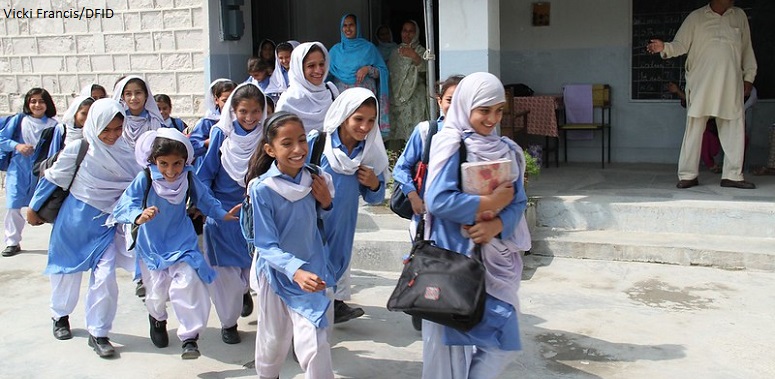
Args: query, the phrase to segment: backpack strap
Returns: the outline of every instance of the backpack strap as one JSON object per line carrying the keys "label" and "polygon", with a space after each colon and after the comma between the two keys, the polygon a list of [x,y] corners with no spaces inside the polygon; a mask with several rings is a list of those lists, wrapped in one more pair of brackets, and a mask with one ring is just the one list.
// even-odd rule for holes
{"label": "backpack strap", "polygon": [[313,145],[312,150],[310,154],[310,163],[315,166],[320,166],[323,152],[324,151],[327,135],[328,134],[324,132],[318,131],[318,135]]}
{"label": "backpack strap", "polygon": [[[317,226],[319,231],[324,245],[327,245],[327,239],[326,235],[324,231],[324,225],[323,220],[321,214],[321,207],[320,203],[316,200],[316,204]],[[304,167],[310,174],[318,175],[322,172],[322,168],[316,165],[312,164],[305,164]]]}
{"label": "backpack strap", "polygon": [[438,132],[438,122],[435,120],[429,120],[429,128],[428,133],[425,139],[424,144],[422,158],[422,162],[427,165],[429,161],[430,152],[430,148],[433,136]]}
{"label": "backpack strap", "polygon": [[142,203],[142,208],[143,210],[148,207],[147,206],[147,201],[152,184],[152,179],[150,169],[151,168],[147,167],[143,169],[143,171],[148,182],[148,184],[144,190],[144,193]]}
{"label": "backpack strap", "polygon": [[72,186],[80,167],[80,166],[84,159],[89,147],[89,143],[85,140],[81,140],[81,142],[75,163],[75,170],[69,186],[68,185],[67,191],[69,192]]}

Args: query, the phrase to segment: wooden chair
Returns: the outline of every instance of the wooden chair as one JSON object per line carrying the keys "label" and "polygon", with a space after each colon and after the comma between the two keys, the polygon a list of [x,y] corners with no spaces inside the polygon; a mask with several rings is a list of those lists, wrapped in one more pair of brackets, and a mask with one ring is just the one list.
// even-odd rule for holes
{"label": "wooden chair", "polygon": [[[576,124],[563,122],[563,124],[558,126],[563,141],[565,162],[568,162],[567,143],[567,132],[570,131],[584,130],[601,131],[601,166],[605,169],[606,153],[606,146],[608,150],[607,159],[609,164],[611,159],[611,90],[608,84],[593,84],[592,89],[593,117],[593,122],[588,124]],[[607,133],[607,145],[606,142],[606,131]],[[564,121],[568,120],[564,116]],[[599,118],[597,117],[599,109]]]}

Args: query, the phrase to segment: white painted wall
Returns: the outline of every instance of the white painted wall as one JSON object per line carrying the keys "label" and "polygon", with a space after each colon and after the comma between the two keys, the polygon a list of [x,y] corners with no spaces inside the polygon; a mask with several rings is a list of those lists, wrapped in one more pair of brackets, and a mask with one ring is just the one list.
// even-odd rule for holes
{"label": "white painted wall", "polygon": [[444,0],[439,3],[439,57],[440,77],[444,78],[450,75],[480,71],[486,71],[499,75],[501,70],[500,57],[501,33],[500,0]]}

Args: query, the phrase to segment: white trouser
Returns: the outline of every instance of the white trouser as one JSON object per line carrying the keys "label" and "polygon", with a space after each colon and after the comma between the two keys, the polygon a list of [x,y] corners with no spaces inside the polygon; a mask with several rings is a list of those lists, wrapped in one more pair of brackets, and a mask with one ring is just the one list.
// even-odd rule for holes
{"label": "white trouser", "polygon": [[215,266],[214,268],[217,273],[215,280],[208,286],[209,292],[217,314],[223,328],[229,328],[236,325],[242,310],[243,300],[243,296],[248,290],[248,279],[250,268],[229,267]]}
{"label": "white trouser", "polygon": [[[108,332],[112,329],[112,323],[116,315],[118,294],[118,287],[116,282],[115,265],[116,246],[111,244],[100,259],[95,269],[91,272],[89,284],[85,298],[86,318],[86,324],[88,332],[95,337],[107,337]],[[54,319],[71,314],[77,304],[80,287],[82,272],[68,274],[50,274],[52,293],[50,306]]]}
{"label": "white trouser", "polygon": [[20,244],[22,231],[25,224],[25,219],[21,213],[21,209],[7,209],[4,225],[5,233],[5,242],[6,246],[17,246]]}
{"label": "white trouser", "polygon": [[345,301],[351,299],[351,282],[350,263],[342,276],[337,282],[335,297],[336,300],[340,300]]}
{"label": "white trouser", "polygon": [[[724,155],[722,178],[737,181],[744,180],[742,171],[745,149],[745,127],[743,117],[732,120],[716,118],[718,133]],[[678,176],[680,180],[691,180],[698,177],[703,134],[709,117],[687,117],[686,129],[682,144],[678,166]]]}
{"label": "white trouser", "polygon": [[167,320],[168,316],[165,302],[169,300],[179,322],[177,333],[178,338],[182,341],[198,337],[201,331],[206,327],[210,311],[210,301],[207,287],[193,268],[184,262],[178,262],[163,270],[148,270],[145,283],[146,291],[145,304],[150,315],[157,320],[162,321]]}
{"label": "white trouser", "polygon": [[256,335],[255,362],[256,372],[260,378],[277,378],[288,353],[292,340],[295,353],[306,379],[316,379],[320,378],[333,379],[334,375],[331,360],[331,350],[327,335],[326,328],[317,328],[308,320],[289,308],[273,290],[262,274],[258,286],[257,296],[258,321]]}

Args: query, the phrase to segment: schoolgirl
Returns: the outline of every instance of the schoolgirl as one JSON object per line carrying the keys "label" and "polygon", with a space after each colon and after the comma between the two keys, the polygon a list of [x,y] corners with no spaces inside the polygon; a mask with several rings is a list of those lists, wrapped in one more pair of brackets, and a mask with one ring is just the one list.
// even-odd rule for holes
{"label": "schoolgirl", "polygon": [[96,100],[107,97],[107,92],[104,86],[94,83],[93,84],[89,84],[83,87],[79,95],[80,96],[90,97]]}
{"label": "schoolgirl", "polygon": [[265,93],[276,103],[281,95],[289,87],[289,73],[292,50],[299,45],[299,41],[292,41],[283,42],[277,45],[275,52],[274,69],[270,78],[269,84],[266,88]]}
{"label": "schoolgirl", "polygon": [[[426,234],[441,247],[469,255],[475,244],[480,244],[482,261],[487,269],[485,311],[482,321],[469,332],[463,332],[424,320],[422,325],[423,343],[423,378],[494,378],[499,376],[521,347],[517,316],[518,302],[517,294],[522,272],[521,252],[530,246],[530,238],[523,215],[527,200],[522,183],[525,165],[522,151],[511,139],[497,136],[496,127],[501,120],[505,99],[503,85],[495,75],[480,72],[466,76],[457,86],[442,130],[433,138],[425,198],[429,214],[426,220]],[[460,143],[465,143],[468,163],[508,158],[512,161],[513,182],[502,183],[492,194],[479,196],[461,191],[459,173],[461,162]]]}
{"label": "schoolgirl", "polygon": [[151,130],[156,130],[164,125],[164,119],[159,110],[149,86],[140,76],[131,75],[123,78],[116,84],[113,94],[113,99],[121,102],[125,108],[125,116],[123,130],[124,136],[131,147],[134,147],[136,139],[145,132]]}
{"label": "schoolgirl", "polygon": [[[246,194],[245,176],[250,158],[259,145],[262,132],[262,124],[266,117],[265,96],[256,85],[249,83],[242,83],[232,92],[224,107],[220,119],[211,131],[210,144],[197,173],[202,182],[213,191],[215,196],[227,210],[239,208]],[[204,244],[208,261],[219,274],[210,286],[210,294],[222,326],[222,340],[228,344],[235,344],[241,341],[237,328],[237,321],[240,315],[247,316],[252,312],[253,304],[248,288],[251,257],[247,242],[241,231],[239,223],[226,223],[208,216],[204,228]]]}
{"label": "schoolgirl", "polygon": [[290,112],[300,117],[307,131],[313,130],[322,130],[325,116],[334,99],[338,95],[338,91],[333,83],[324,81],[328,77],[329,69],[329,59],[327,49],[319,42],[310,42],[301,44],[292,51],[289,75],[290,87],[281,95],[275,110]]}
{"label": "schoolgirl", "polygon": [[191,142],[194,149],[194,157],[198,158],[204,155],[209,145],[212,126],[220,119],[222,109],[236,85],[232,80],[220,78],[213,81],[210,85],[208,90],[205,94],[204,101],[206,112],[203,118],[198,121],[192,130],[189,136]]}
{"label": "schoolgirl", "polygon": [[188,127],[188,126],[182,119],[175,117],[170,116],[172,110],[172,106],[171,99],[168,95],[164,94],[157,94],[153,96],[153,97],[157,104],[157,106],[163,119],[163,127],[173,128],[183,133]]}
{"label": "schoolgirl", "polygon": [[[108,338],[116,312],[118,291],[115,270],[117,257],[124,248],[124,237],[117,230],[115,222],[111,215],[120,196],[141,168],[135,163],[133,150],[122,136],[124,110],[120,103],[112,99],[102,99],[94,102],[89,112],[84,129],[84,139],[67,145],[51,168],[44,170],[45,180],[41,180],[29,207],[37,211],[57,186],[65,188],[71,185],[69,194],[62,205],[58,222],[54,222],[49,245],[48,262],[44,273],[50,275],[52,290],[50,306],[54,322],[53,332],[56,339],[68,339],[72,337],[69,324],[69,316],[76,306],[83,271],[92,270],[85,298],[86,326],[89,333],[88,343],[100,357],[114,356],[115,350]],[[88,149],[77,173],[75,164],[81,145],[88,142]]]}
{"label": "schoolgirl", "polygon": [[258,287],[257,291],[258,309],[255,358],[256,371],[260,378],[278,378],[290,346],[293,342],[295,355],[307,378],[334,378],[327,329],[331,321],[326,313],[331,303],[325,289],[334,282],[317,219],[330,220],[334,187],[330,175],[312,166],[305,166],[305,159],[308,153],[305,131],[301,120],[293,114],[280,112],[267,119],[261,148],[254,154],[246,179],[250,182],[249,191],[254,217],[255,248],[258,255],[257,265]]}
{"label": "schoolgirl", "polygon": [[0,133],[0,149],[10,155],[5,181],[6,193],[6,214],[4,223],[5,247],[1,254],[5,257],[13,256],[21,252],[20,241],[25,222],[20,208],[28,206],[33,195],[38,179],[32,172],[33,166],[38,154],[44,154],[48,152],[36,152],[36,147],[43,131],[48,128],[56,127],[57,121],[54,117],[56,113],[56,108],[50,95],[44,88],[32,88],[25,94],[23,109],[23,113],[10,118]]}
{"label": "schoolgirl", "polygon": [[226,212],[221,204],[195,175],[188,175],[192,170],[193,148],[185,135],[171,128],[163,128],[156,131],[149,131],[139,138],[135,150],[137,163],[149,170],[151,182],[145,172],[138,174],[122,196],[113,214],[120,223],[140,225],[135,250],[148,269],[145,285],[147,289],[145,304],[149,313],[150,337],[154,345],[160,348],[168,346],[166,301],[170,302],[180,322],[177,334],[182,343],[182,359],[194,359],[200,357],[197,342],[200,333],[206,326],[210,311],[210,301],[206,283],[212,283],[216,272],[208,265],[199,249],[196,234],[186,212],[186,199],[189,195],[200,211],[219,220],[236,220],[235,216]]}
{"label": "schoolgirl", "polygon": [[[334,102],[327,112],[324,125],[327,135],[321,160],[321,167],[332,176],[337,193],[331,217],[336,221],[336,225],[329,225],[325,229],[336,281],[335,323],[343,322],[364,315],[362,308],[353,308],[344,303],[351,297],[349,268],[358,212],[359,196],[370,204],[380,204],[384,201],[385,191],[385,178],[388,174],[388,160],[379,130],[375,125],[378,114],[378,102],[373,93],[365,88],[355,87],[344,91]],[[316,142],[318,133],[312,132],[310,140],[311,147]]]}

